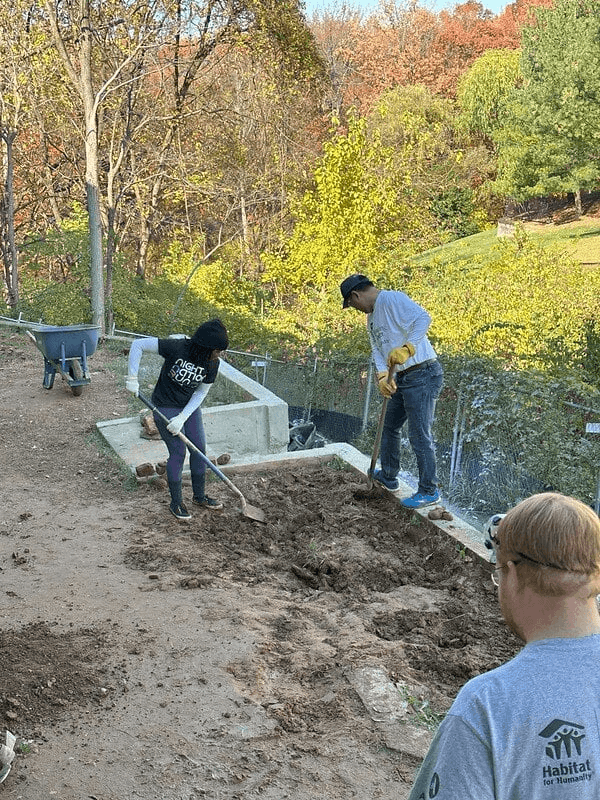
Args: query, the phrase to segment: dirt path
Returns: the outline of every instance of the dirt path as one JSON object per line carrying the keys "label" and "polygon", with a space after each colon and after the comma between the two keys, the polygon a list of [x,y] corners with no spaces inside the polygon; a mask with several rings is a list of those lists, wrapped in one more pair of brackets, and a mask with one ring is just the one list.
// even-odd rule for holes
{"label": "dirt path", "polygon": [[[2,798],[81,800],[178,800],[250,798],[404,799],[435,723],[465,679],[499,664],[519,647],[501,623],[489,577],[482,568],[386,496],[367,505],[351,498],[361,479],[335,462],[240,474],[234,478],[250,502],[266,511],[266,526],[243,517],[225,486],[211,482],[211,493],[227,502],[223,513],[198,511],[189,525],[180,525],[168,514],[166,488],[159,482],[137,487],[101,445],[94,423],[131,414],[128,396],[117,378],[119,353],[103,347],[91,358],[92,382],[77,399],[58,378],[52,391],[42,389],[43,357],[23,334],[0,329],[2,504],[0,528],[0,730],[7,728],[19,737],[20,751],[0,792]],[[379,690],[378,709],[373,704],[373,690]]]}

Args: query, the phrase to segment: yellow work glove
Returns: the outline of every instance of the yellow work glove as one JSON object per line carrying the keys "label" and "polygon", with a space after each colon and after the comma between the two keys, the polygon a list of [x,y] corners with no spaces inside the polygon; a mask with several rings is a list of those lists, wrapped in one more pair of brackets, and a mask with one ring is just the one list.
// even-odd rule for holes
{"label": "yellow work glove", "polygon": [[383,397],[388,398],[388,399],[393,395],[397,388],[397,385],[392,377],[388,383],[388,371],[383,371],[376,374],[379,390]]}
{"label": "yellow work glove", "polygon": [[392,368],[394,366],[404,364],[406,360],[415,354],[415,347],[410,343],[408,342],[400,347],[395,348],[390,351],[388,355],[387,362],[388,368]]}

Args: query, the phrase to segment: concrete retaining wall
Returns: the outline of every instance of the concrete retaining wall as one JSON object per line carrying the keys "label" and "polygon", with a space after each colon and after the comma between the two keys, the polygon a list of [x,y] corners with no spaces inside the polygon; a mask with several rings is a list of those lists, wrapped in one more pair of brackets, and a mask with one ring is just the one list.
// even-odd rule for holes
{"label": "concrete retaining wall", "polygon": [[[284,401],[222,360],[219,373],[225,380],[233,383],[251,398],[246,402],[202,408],[202,414],[207,440],[207,454],[212,458],[224,453],[229,453],[233,462],[249,456],[259,457],[286,452],[289,439],[288,407]],[[157,463],[166,459],[167,449],[161,439],[156,441],[141,438],[142,429],[139,416],[99,422],[96,427],[106,441],[132,470],[143,462]]]}

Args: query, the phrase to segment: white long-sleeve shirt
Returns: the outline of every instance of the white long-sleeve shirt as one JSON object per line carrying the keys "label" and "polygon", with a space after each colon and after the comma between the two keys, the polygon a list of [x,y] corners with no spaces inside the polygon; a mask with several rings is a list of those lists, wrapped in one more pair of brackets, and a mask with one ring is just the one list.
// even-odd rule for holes
{"label": "white long-sleeve shirt", "polygon": [[373,310],[367,317],[367,324],[373,357],[377,371],[387,371],[387,356],[392,349],[403,346],[409,341],[415,348],[415,354],[399,367],[400,372],[412,366],[437,357],[436,353],[427,336],[427,332],[431,323],[431,318],[426,310],[402,292],[391,290],[380,290],[376,298]]}

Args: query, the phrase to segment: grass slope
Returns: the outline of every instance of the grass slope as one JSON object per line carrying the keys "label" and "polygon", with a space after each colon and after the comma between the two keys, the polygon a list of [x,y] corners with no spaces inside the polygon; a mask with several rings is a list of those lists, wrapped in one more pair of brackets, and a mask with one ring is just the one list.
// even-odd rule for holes
{"label": "grass slope", "polygon": [[[585,217],[577,221],[560,224],[525,223],[523,227],[531,237],[539,240],[548,246],[559,246],[571,252],[583,264],[600,266],[600,217]],[[413,265],[423,265],[435,259],[442,264],[447,264],[462,260],[471,260],[477,258],[487,259],[493,257],[494,246],[498,243],[496,228],[457,240],[422,253],[412,259]]]}

